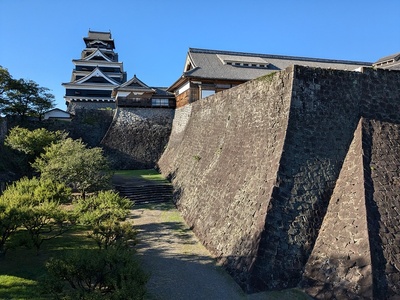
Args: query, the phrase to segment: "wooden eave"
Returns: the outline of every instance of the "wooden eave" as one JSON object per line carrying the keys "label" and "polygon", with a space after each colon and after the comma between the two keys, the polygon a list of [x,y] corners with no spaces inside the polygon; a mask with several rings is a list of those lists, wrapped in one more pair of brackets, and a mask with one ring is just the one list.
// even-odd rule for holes
{"label": "wooden eave", "polygon": [[82,83],[84,84],[68,83],[62,83],[62,86],[69,89],[86,90],[112,90],[115,86],[111,84],[97,83],[99,84],[87,83],[89,84]]}
{"label": "wooden eave", "polygon": [[98,60],[99,61],[94,60],[86,61],[88,60],[78,59],[74,59],[71,61],[75,64],[73,65],[80,65],[84,66],[87,65],[94,66],[103,65],[108,67],[112,65],[116,65],[120,67],[122,70],[123,63],[121,62],[117,62]]}
{"label": "wooden eave", "polygon": [[80,79],[75,81],[76,83],[81,84],[85,82],[89,79],[95,76],[102,77],[112,84],[117,85],[119,85],[119,83],[114,80],[106,75],[97,67],[91,72],[91,73],[84,77]]}
{"label": "wooden eave", "polygon": [[168,92],[174,93],[175,89],[179,88],[181,86],[186,82],[190,80],[191,77],[188,77],[184,75],[183,75],[177,80],[169,87],[167,89]]}
{"label": "wooden eave", "polygon": [[174,91],[182,86],[187,82],[200,81],[204,82],[205,81],[219,82],[239,84],[240,84],[245,82],[249,80],[241,79],[220,78],[199,77],[197,76],[189,76],[184,74],[167,89],[168,92],[170,92],[174,93]]}
{"label": "wooden eave", "polygon": [[[95,57],[99,56],[103,57],[106,61],[111,62],[113,61],[108,57],[106,55],[105,56],[103,52],[98,49],[91,54],[83,59],[81,60],[88,61],[92,60],[92,58]],[[93,60],[97,60],[95,59],[93,59]]]}
{"label": "wooden eave", "polygon": [[106,44],[106,45],[109,44],[111,45],[111,49],[115,49],[115,44],[113,39],[102,39],[94,38],[84,37],[83,39],[85,43],[85,46],[89,41],[90,45],[92,43],[98,42]]}

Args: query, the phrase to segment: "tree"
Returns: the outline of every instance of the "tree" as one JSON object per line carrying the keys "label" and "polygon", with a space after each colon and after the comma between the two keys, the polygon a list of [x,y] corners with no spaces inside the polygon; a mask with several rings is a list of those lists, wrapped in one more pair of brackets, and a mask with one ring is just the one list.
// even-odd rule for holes
{"label": "tree", "polygon": [[143,299],[145,292],[145,287],[148,277],[141,269],[136,260],[133,259],[134,249],[131,242],[135,240],[136,232],[129,222],[120,223],[126,218],[132,203],[129,199],[119,196],[115,191],[102,191],[97,194],[78,199],[75,208],[75,212],[78,216],[78,221],[91,227],[93,231],[91,235],[99,246],[99,250],[88,250],[74,251],[61,258],[52,258],[46,265],[48,272],[44,285],[46,292],[59,299]]}
{"label": "tree", "polygon": [[42,202],[31,203],[28,205],[24,205],[20,208],[20,212],[22,220],[22,226],[26,229],[29,239],[25,239],[28,245],[32,245],[36,249],[38,253],[44,241],[49,240],[61,235],[71,228],[71,226],[74,222],[72,216],[64,209],[60,206],[58,202],[46,200]]}
{"label": "tree", "polygon": [[66,139],[68,133],[61,131],[50,131],[44,128],[40,128],[32,131],[28,129],[17,126],[11,129],[5,140],[5,144],[11,148],[18,151],[22,152],[32,158],[38,157],[44,150],[48,146],[52,144],[60,141]]}
{"label": "tree", "polygon": [[19,209],[18,201],[15,201],[15,199],[2,197],[0,195],[0,257],[4,257],[8,249],[7,244],[11,236],[18,228],[21,224],[21,215]]}
{"label": "tree", "polygon": [[63,258],[53,258],[48,261],[46,265],[48,273],[44,285],[46,293],[51,295],[56,299],[97,299],[116,300],[143,299],[146,291],[145,287],[148,277],[141,269],[137,261],[133,257],[133,252],[126,249],[120,249],[111,248],[104,250],[86,250],[67,253]]}
{"label": "tree", "polygon": [[2,96],[8,89],[12,78],[7,69],[6,69],[1,66],[0,67],[0,102],[1,104]]}
{"label": "tree", "polygon": [[75,140],[68,138],[58,143],[52,144],[44,149],[46,151],[39,156],[32,165],[37,171],[41,173],[41,177],[47,179],[60,182],[63,182],[77,191],[82,193],[84,198],[87,192],[92,192],[109,188],[112,174],[107,160],[103,155],[102,149],[98,147],[92,148],[86,148],[86,145],[80,140]]}
{"label": "tree", "polygon": [[54,107],[54,96],[50,93],[48,88],[42,87],[32,80],[19,79],[17,80],[13,79],[6,69],[1,68],[0,71],[0,113],[12,115],[17,115],[23,117],[28,116],[35,116],[41,119],[45,111],[49,110],[50,108]]}
{"label": "tree", "polygon": [[14,162],[18,168],[15,169],[24,174],[32,174],[33,171],[31,165],[38,156],[43,152],[45,147],[64,139],[67,137],[67,133],[60,131],[50,131],[43,128],[31,130],[17,126],[11,129],[5,140],[5,145],[14,150],[19,151],[16,153],[9,153],[13,154],[7,158]]}
{"label": "tree", "polygon": [[29,240],[38,251],[43,242],[53,238],[63,233],[71,223],[69,215],[59,204],[70,202],[71,191],[63,184],[53,181],[34,178],[31,179],[23,178],[8,187],[0,197],[0,230],[2,237],[0,248],[5,253],[5,244],[11,235],[18,227],[23,226],[29,235]]}
{"label": "tree", "polygon": [[136,243],[136,232],[133,228],[133,224],[125,220],[132,206],[132,202],[128,199],[120,196],[117,192],[111,191],[101,191],[96,195],[92,195],[83,199],[78,199],[75,208],[75,212],[78,216],[78,221],[83,224],[91,226],[91,232],[88,237],[93,238],[100,249],[106,249],[109,247],[124,248],[132,246]]}

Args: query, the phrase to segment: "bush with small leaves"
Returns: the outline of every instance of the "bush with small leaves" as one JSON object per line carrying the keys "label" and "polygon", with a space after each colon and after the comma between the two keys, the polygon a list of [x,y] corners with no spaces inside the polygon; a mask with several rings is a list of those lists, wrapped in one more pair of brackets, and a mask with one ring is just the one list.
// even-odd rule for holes
{"label": "bush with small leaves", "polygon": [[49,179],[54,181],[63,182],[75,190],[81,193],[85,197],[86,192],[92,192],[106,189],[110,186],[112,174],[107,160],[103,155],[102,149],[98,147],[92,148],[87,148],[85,144],[80,140],[75,140],[68,138],[58,143],[54,143],[44,149],[46,151],[39,156],[32,165],[41,175],[42,178]]}
{"label": "bush with small leaves", "polygon": [[123,300],[136,299],[143,299],[145,292],[145,287],[148,277],[141,269],[138,263],[134,258],[131,251],[124,249],[109,248],[100,250],[83,250],[70,253],[62,258],[56,259],[52,259],[46,263],[48,274],[46,277],[44,285],[46,292],[51,294],[56,299],[119,299]]}
{"label": "bush with small leaves", "polygon": [[71,191],[63,184],[56,182],[34,178],[31,179],[23,178],[8,187],[0,197],[0,201],[3,215],[8,217],[2,220],[4,234],[7,230],[5,224],[6,220],[14,224],[13,230],[8,229],[9,233],[4,235],[9,239],[11,231],[15,231],[15,226],[20,226],[24,227],[29,238],[26,239],[39,251],[42,244],[45,240],[48,240],[60,235],[66,231],[74,221],[71,214],[61,207],[61,203],[66,203],[70,201]]}
{"label": "bush with small leaves", "polygon": [[81,198],[76,201],[75,210],[75,214],[79,216],[79,222],[85,225],[89,225],[91,229],[89,236],[95,240],[99,248],[108,248],[109,246],[120,247],[125,247],[134,246],[136,239],[136,232],[133,228],[133,224],[126,220],[129,210],[132,206],[132,202],[128,199],[120,196],[117,192],[111,191],[102,191],[97,194],[85,198]]}
{"label": "bush with small leaves", "polygon": [[22,222],[18,202],[11,198],[0,197],[0,257],[4,257],[9,247],[8,243],[11,236],[17,229],[17,228],[21,226]]}
{"label": "bush with small leaves", "polygon": [[11,129],[5,140],[5,144],[11,148],[15,150],[19,151],[29,156],[34,158],[38,156],[43,153],[45,148],[53,143],[55,143],[65,139],[67,137],[67,133],[62,131],[50,131],[44,128],[34,129],[36,130],[31,130],[17,126]]}

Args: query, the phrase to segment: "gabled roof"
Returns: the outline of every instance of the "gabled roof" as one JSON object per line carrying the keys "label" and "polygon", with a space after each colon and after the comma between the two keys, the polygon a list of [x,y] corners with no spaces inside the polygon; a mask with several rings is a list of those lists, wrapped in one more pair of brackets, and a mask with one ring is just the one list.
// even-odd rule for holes
{"label": "gabled roof", "polygon": [[45,112],[45,113],[43,114],[48,115],[52,113],[57,112],[64,114],[66,116],[70,117],[72,114],[71,113],[58,108],[55,108],[51,109]]}
{"label": "gabled roof", "polygon": [[156,91],[148,86],[134,75],[135,76],[128,81],[122,84],[115,88],[115,90],[122,90],[127,91],[132,90],[139,91],[137,90],[148,92],[154,92]]}
{"label": "gabled roof", "polygon": [[189,48],[186,60],[183,74],[168,90],[178,87],[184,81],[183,78],[191,78],[221,80],[229,80],[246,81],[280,70],[284,69],[293,64],[315,67],[349,70],[353,70],[362,66],[371,66],[373,63],[367,62],[325,59],[288,56],[252,53],[227,51],[214,50],[193,48]]}
{"label": "gabled roof", "polygon": [[[88,81],[90,78],[95,77],[101,77],[103,78],[111,84],[114,85],[118,86],[120,83],[119,83],[106,75],[97,67],[91,72],[91,73],[71,83],[76,84],[82,84]],[[91,84],[93,84],[92,82]]]}
{"label": "gabled roof", "polygon": [[135,76],[128,81],[113,89],[112,96],[114,97],[120,92],[124,93],[127,95],[131,93],[144,94],[148,94],[146,95],[152,94],[152,97],[155,98],[159,97],[164,98],[173,98],[175,97],[173,93],[169,92],[168,92],[166,87],[150,87],[147,85],[134,75]]}
{"label": "gabled roof", "polygon": [[131,93],[136,94],[154,94],[156,91],[148,86],[134,75],[135,76],[126,82],[113,89],[112,96],[117,96],[117,94],[121,92],[122,93],[127,95]]}
{"label": "gabled roof", "polygon": [[83,59],[83,60],[87,61],[92,60],[97,60],[94,58],[101,56],[99,57],[105,58],[103,59],[109,62],[114,62],[102,52],[98,49],[95,51],[91,54]]}
{"label": "gabled roof", "polygon": [[167,91],[167,87],[153,87],[151,88],[155,90],[155,95],[154,93],[153,98],[161,97],[166,98],[175,98],[175,94]]}
{"label": "gabled roof", "polygon": [[46,113],[48,113],[56,111],[68,114],[70,114],[70,113],[64,110],[58,108],[54,108],[52,109],[51,109],[45,112]]}

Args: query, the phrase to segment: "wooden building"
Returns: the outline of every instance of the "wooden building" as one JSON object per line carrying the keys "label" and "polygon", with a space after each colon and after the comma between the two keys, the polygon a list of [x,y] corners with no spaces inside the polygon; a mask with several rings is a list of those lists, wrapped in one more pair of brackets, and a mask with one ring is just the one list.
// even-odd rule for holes
{"label": "wooden building", "polygon": [[167,92],[165,88],[150,87],[137,78],[135,74],[133,78],[117,87],[113,91],[112,96],[115,100],[118,107],[144,107],[149,108],[153,107],[162,108],[175,108],[175,97],[173,93]]}
{"label": "wooden building", "polygon": [[325,59],[298,57],[274,55],[212,50],[204,49],[189,48],[186,59],[182,76],[166,90],[175,94],[176,100],[176,106],[180,107],[206,97],[215,93],[232,87],[261,76],[266,75],[284,69],[292,64],[335,69],[350,70],[354,70],[362,66],[371,66],[373,63],[365,62]]}
{"label": "wooden building", "polygon": [[58,108],[54,108],[46,112],[45,113],[43,117],[44,120],[52,119],[54,120],[58,120],[71,121],[72,117],[71,113],[65,111]]}

